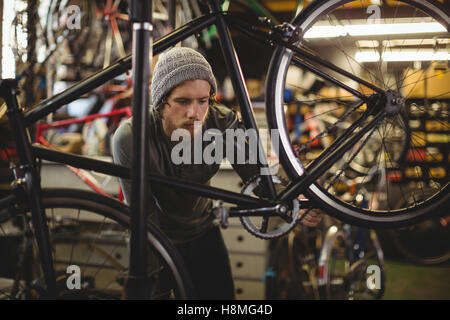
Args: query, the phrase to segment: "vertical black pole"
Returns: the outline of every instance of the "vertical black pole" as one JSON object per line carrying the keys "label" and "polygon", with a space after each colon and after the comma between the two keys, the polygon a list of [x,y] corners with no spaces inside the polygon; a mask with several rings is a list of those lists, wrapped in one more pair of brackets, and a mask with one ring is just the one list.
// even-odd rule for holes
{"label": "vertical black pole", "polygon": [[176,0],[168,0],[168,19],[169,25],[171,29],[170,31],[171,31],[175,30],[176,26]]}
{"label": "vertical black pole", "polygon": [[133,149],[131,175],[132,182],[131,199],[131,228],[129,277],[126,284],[125,295],[126,299],[145,299],[150,298],[151,289],[147,273],[146,219],[147,215],[147,196],[151,191],[146,179],[149,155],[149,149],[146,140],[148,129],[148,118],[150,101],[149,92],[150,69],[152,32],[152,0],[132,0],[131,7],[132,29],[132,72],[133,94],[132,104],[133,108]]}

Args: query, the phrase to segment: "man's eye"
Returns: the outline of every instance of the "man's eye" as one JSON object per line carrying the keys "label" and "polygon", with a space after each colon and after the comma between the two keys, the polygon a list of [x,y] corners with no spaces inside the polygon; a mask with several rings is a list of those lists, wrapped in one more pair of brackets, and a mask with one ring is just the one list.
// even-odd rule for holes
{"label": "man's eye", "polygon": [[206,100],[200,100],[201,105],[202,104],[206,104],[208,102],[207,98]]}

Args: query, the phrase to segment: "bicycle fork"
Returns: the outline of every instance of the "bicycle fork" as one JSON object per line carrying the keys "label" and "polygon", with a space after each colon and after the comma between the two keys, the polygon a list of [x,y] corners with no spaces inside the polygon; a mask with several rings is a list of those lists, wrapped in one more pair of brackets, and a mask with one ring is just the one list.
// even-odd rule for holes
{"label": "bicycle fork", "polygon": [[25,189],[26,195],[26,205],[30,208],[32,217],[32,223],[38,247],[46,288],[47,298],[56,298],[56,279],[52,256],[49,233],[45,212],[41,199],[41,193],[40,178],[37,171],[35,158],[32,152],[29,135],[24,122],[23,112],[19,105],[17,98],[17,81],[13,79],[0,80],[0,95],[5,100],[7,107],[7,114],[9,122],[15,142],[20,164],[20,168],[23,173],[23,178],[18,178],[15,182],[21,189]]}

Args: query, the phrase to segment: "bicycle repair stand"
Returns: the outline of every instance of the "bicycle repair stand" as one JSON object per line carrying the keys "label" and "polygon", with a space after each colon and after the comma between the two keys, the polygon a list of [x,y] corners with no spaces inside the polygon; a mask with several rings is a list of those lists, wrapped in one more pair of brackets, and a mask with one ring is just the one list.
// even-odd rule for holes
{"label": "bicycle repair stand", "polygon": [[148,130],[148,118],[150,101],[149,92],[150,68],[152,56],[152,0],[131,0],[132,41],[132,83],[133,89],[132,108],[133,118],[132,122],[133,138],[133,148],[131,172],[131,182],[132,180],[130,211],[131,212],[130,223],[131,234],[130,247],[129,275],[125,282],[125,299],[147,299],[151,297],[151,285],[150,278],[147,273],[147,241],[146,237],[147,215],[147,195],[151,192],[147,177],[147,164],[149,160],[149,146],[145,143]]}

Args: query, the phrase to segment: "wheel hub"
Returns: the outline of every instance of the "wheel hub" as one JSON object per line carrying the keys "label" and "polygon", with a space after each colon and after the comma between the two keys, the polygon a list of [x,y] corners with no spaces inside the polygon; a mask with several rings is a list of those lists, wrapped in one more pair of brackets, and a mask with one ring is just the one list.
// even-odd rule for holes
{"label": "wheel hub", "polygon": [[393,115],[397,115],[401,110],[404,105],[405,101],[405,100],[398,92],[392,91],[387,91],[386,94],[386,102],[385,109],[387,114],[392,116]]}

